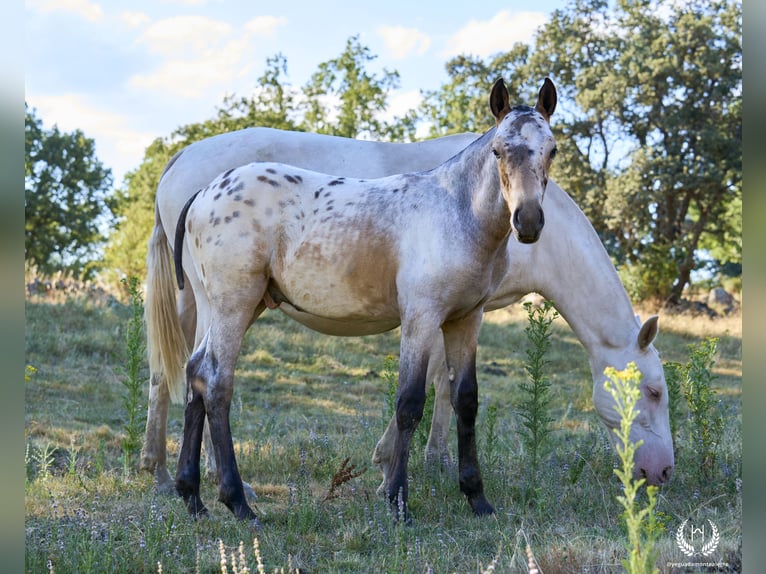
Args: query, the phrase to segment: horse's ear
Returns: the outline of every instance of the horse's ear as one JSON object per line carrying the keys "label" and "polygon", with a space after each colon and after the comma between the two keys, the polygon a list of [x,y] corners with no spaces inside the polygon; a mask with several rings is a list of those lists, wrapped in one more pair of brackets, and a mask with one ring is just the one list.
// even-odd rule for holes
{"label": "horse's ear", "polygon": [[538,100],[535,109],[544,116],[544,117],[548,123],[555,110],[557,102],[557,94],[555,86],[550,78],[546,77],[542,86],[538,94]]}
{"label": "horse's ear", "polygon": [[509,95],[502,78],[497,79],[492,88],[489,101],[491,111],[496,120],[497,124],[499,125],[503,118],[510,112]]}
{"label": "horse's ear", "polygon": [[648,347],[656,337],[658,333],[658,315],[653,315],[646,320],[642,326],[638,334],[637,341],[640,349],[642,350]]}

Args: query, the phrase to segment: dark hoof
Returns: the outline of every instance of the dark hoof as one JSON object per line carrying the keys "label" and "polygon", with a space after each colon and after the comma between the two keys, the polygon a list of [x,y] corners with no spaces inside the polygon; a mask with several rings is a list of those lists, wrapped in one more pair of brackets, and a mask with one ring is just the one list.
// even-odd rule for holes
{"label": "dark hoof", "polygon": [[472,500],[469,500],[469,505],[470,504],[473,511],[476,516],[486,516],[494,514],[494,509],[490,503],[483,497]]}

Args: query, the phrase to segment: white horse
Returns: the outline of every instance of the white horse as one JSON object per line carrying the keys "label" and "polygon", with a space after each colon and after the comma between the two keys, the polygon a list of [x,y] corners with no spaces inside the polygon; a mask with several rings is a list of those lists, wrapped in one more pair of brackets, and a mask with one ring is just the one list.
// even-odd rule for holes
{"label": "white horse", "polygon": [[[182,401],[184,385],[182,366],[193,343],[196,323],[196,305],[190,288],[178,292],[178,312],[157,317],[157,295],[167,288],[172,298],[175,287],[161,270],[163,265],[171,265],[163,225],[173,227],[187,199],[216,175],[229,168],[255,161],[278,160],[305,168],[356,177],[374,177],[435,167],[479,137],[474,134],[463,134],[408,144],[362,141],[308,133],[279,131],[267,128],[252,128],[211,137],[186,147],[169,161],[157,190],[157,222],[149,250],[149,281],[146,297],[149,334],[151,383],[146,432],[141,461],[142,468],[154,474],[158,491],[174,492],[174,483],[167,469],[166,429],[169,401]],[[589,354],[596,411],[608,428],[616,428],[612,397],[603,390],[603,370],[608,364],[622,369],[628,362],[635,361],[643,374],[639,418],[632,430],[632,440],[644,440],[636,455],[635,473],[655,485],[667,481],[673,468],[673,451],[669,428],[666,385],[660,361],[652,343],[657,331],[657,317],[650,318],[642,327],[637,324],[630,301],[609,258],[587,218],[563,190],[550,180],[546,192],[546,217],[553,228],[567,233],[544,233],[535,244],[508,243],[508,272],[488,305],[490,309],[513,303],[534,290],[549,298],[571,326]],[[428,376],[436,385],[437,393],[427,451],[441,459],[446,455],[450,416],[446,363],[437,358],[443,353],[440,337],[436,337]],[[374,460],[383,467],[390,464],[390,432],[386,432],[375,451]],[[187,344],[178,344],[179,334],[160,342],[160,335],[183,331]],[[213,456],[208,457],[208,471],[215,473]],[[164,328],[152,330],[152,326],[165,322]]]}
{"label": "white horse", "polygon": [[235,458],[229,422],[235,367],[244,334],[266,308],[278,308],[311,329],[330,334],[359,335],[385,332],[401,324],[400,362],[393,458],[385,480],[389,503],[409,520],[407,470],[411,438],[423,414],[429,355],[434,338],[442,335],[450,378],[450,399],[457,418],[459,484],[476,516],[495,512],[484,494],[476,447],[475,424],[478,402],[475,356],[484,306],[505,275],[507,242],[534,243],[544,227],[542,201],[556,145],[548,123],[556,105],[556,89],[546,77],[535,107],[509,105],[507,90],[501,79],[493,87],[488,100],[497,125],[447,162],[432,170],[367,180],[337,177],[277,163],[255,163],[227,170],[189,200],[179,216],[174,253],[179,286],[183,290],[186,276],[197,303],[197,325],[194,350],[186,366],[187,392],[183,438],[176,475],[176,488],[193,516],[207,512],[200,497],[200,454],[204,423],[207,416],[218,471],[219,498],[239,519],[258,520],[247,503]]}

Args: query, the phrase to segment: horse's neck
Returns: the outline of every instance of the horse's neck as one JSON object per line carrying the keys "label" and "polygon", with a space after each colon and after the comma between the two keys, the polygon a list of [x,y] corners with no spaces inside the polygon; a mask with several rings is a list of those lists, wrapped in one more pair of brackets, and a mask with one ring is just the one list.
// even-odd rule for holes
{"label": "horse's neck", "polygon": [[496,165],[496,161],[489,150],[494,133],[494,128],[470,144],[456,155],[430,172],[436,175],[441,186],[460,201],[465,209],[470,209],[477,224],[477,228],[496,238],[506,238],[510,230],[510,216],[506,202],[500,190],[499,175]]}
{"label": "horse's neck", "polygon": [[545,253],[535,265],[541,274],[537,288],[542,295],[554,302],[557,309],[566,320],[591,356],[591,360],[613,349],[621,349],[629,346],[637,331],[637,324],[633,308],[611,260],[591,224],[579,208],[563,190],[551,182],[548,187],[544,204],[546,216],[546,227],[536,248]]}

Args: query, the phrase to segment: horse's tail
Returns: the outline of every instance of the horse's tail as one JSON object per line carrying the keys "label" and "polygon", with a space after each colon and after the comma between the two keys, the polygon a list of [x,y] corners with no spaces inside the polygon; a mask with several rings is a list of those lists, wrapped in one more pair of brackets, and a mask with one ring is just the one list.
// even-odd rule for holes
{"label": "horse's tail", "polygon": [[158,206],[155,206],[155,225],[148,245],[147,266],[148,271],[145,307],[145,317],[147,329],[147,345],[150,373],[160,379],[160,384],[165,384],[173,403],[183,403],[185,393],[185,384],[184,367],[189,353],[177,311],[173,264],[166,234],[159,215]]}

